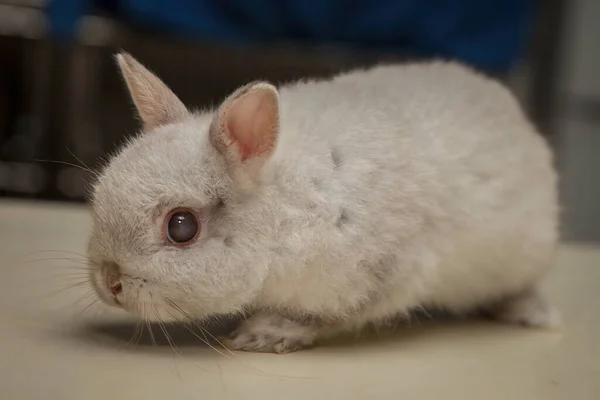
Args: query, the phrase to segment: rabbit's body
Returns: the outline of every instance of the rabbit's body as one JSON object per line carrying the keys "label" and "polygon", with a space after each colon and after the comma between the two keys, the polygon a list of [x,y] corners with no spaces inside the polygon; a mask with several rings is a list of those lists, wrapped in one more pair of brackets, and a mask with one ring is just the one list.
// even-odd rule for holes
{"label": "rabbit's body", "polygon": [[532,285],[546,271],[557,237],[556,180],[549,151],[522,114],[515,101],[505,88],[451,63],[383,67],[342,75],[329,82],[298,83],[280,89],[282,136],[268,166],[273,187],[266,188],[260,203],[277,213],[280,224],[271,241],[272,271],[258,300],[259,306],[280,307],[343,319],[349,323],[387,317],[424,305],[462,311],[514,294]]}
{"label": "rabbit's body", "polygon": [[[135,74],[150,74],[132,60],[121,64],[142,118],[158,115],[159,123],[149,123],[152,133],[136,139],[115,158],[100,179],[94,194],[95,227],[90,245],[90,259],[100,266],[93,277],[100,294],[110,299],[102,282],[112,280],[104,259],[118,265],[123,288],[136,286],[137,302],[146,301],[142,289],[122,277],[129,276],[153,286],[156,311],[163,319],[175,309],[192,318],[251,309],[255,314],[232,335],[229,345],[236,349],[285,352],[310,345],[319,337],[384,321],[420,308],[441,308],[458,314],[485,308],[501,320],[543,326],[555,323],[554,316],[534,291],[549,265],[557,239],[557,208],[556,178],[549,149],[524,116],[511,94],[500,85],[461,66],[442,62],[378,68],[341,75],[329,81],[296,83],[280,88],[278,99],[274,88],[260,84],[243,88],[232,95],[216,113],[188,114],[165,89],[151,98],[167,98],[171,105],[145,105],[145,80],[136,82]],[[166,210],[183,206],[201,210],[202,230],[189,249],[162,248],[155,232]],[[117,293],[117,301],[131,311],[140,310],[125,293]],[[137,214],[133,226],[118,228],[128,212]],[[117,203],[125,213],[118,216],[108,213]],[[151,231],[136,235],[136,229]]]}

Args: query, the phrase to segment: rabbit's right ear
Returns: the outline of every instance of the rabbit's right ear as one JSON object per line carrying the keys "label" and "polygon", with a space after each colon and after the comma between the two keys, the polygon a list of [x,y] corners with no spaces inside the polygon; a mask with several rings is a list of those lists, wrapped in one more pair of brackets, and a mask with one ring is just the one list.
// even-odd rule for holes
{"label": "rabbit's right ear", "polygon": [[136,107],[144,128],[148,130],[156,127],[162,125],[175,122],[187,116],[189,112],[185,106],[181,101],[158,77],[152,73],[130,55],[124,52],[116,55],[116,59],[127,86],[132,99]]}

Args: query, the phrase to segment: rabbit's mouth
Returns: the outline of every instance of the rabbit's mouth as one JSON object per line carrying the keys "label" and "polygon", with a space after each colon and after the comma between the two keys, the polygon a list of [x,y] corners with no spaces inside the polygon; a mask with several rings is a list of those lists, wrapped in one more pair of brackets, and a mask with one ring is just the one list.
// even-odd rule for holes
{"label": "rabbit's mouth", "polygon": [[147,320],[155,320],[162,321],[175,319],[169,313],[168,306],[156,290],[152,290],[152,284],[146,279],[133,276],[123,273],[119,273],[117,268],[109,262],[91,272],[90,280],[96,292],[102,301],[108,305],[120,308],[130,313]]}

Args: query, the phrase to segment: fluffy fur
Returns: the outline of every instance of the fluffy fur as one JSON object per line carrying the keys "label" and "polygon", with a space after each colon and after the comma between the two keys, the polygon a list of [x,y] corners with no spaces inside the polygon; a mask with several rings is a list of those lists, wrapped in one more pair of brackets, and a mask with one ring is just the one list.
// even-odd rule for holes
{"label": "fluffy fur", "polygon": [[[343,74],[327,81],[304,81],[275,88],[263,82],[238,90],[261,95],[253,98],[257,105],[237,106],[235,93],[217,110],[182,114],[180,105],[160,103],[173,100],[168,88],[157,79],[138,79],[150,73],[128,55],[121,55],[122,70],[147,129],[113,157],[94,187],[92,198],[93,227],[88,254],[94,266],[91,278],[102,298],[146,319],[175,320],[249,311],[253,314],[231,337],[228,344],[236,349],[285,353],[312,345],[317,338],[380,323],[418,308],[440,308],[457,314],[483,309],[508,322],[544,326],[556,324],[556,316],[536,293],[536,286],[549,267],[557,239],[557,193],[551,153],[505,87],[458,64],[442,62],[380,67]],[[169,246],[160,235],[165,214],[178,206],[194,209],[203,225],[197,242],[185,248]],[[265,124],[243,137],[264,151],[244,158],[225,128],[228,109],[248,109],[256,118],[238,117],[248,125]],[[119,278],[124,289],[115,299],[106,286]]]}

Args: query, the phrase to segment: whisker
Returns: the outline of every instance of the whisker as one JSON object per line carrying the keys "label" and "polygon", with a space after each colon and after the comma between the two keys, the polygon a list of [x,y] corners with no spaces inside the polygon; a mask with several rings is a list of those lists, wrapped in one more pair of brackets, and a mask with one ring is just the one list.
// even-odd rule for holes
{"label": "whisker", "polygon": [[170,299],[165,299],[173,308],[184,316],[188,321],[184,320],[174,317],[181,322],[186,329],[201,341],[208,346],[213,350],[224,357],[230,359],[231,357],[221,351],[209,343],[209,341],[200,337],[200,336],[189,327],[191,319],[183,310]]}
{"label": "whisker", "polygon": [[83,279],[89,279],[92,271],[88,270],[70,270],[70,268],[66,268],[62,270],[39,271],[35,271],[40,273],[35,276],[41,276],[39,277],[44,279],[54,277],[79,277]]}
{"label": "whisker", "polygon": [[201,337],[195,332],[190,328],[189,324],[185,323],[185,321],[181,321],[186,329],[201,341],[213,350],[219,354],[227,359],[231,359],[232,358],[228,355],[222,352],[205,339]]}
{"label": "whisker", "polygon": [[90,268],[81,268],[80,266],[66,265],[60,265],[62,266],[57,266],[52,270],[48,271],[49,273],[54,274],[61,274],[62,276],[73,275],[85,276],[89,276],[89,273],[93,270]]}
{"label": "whisker", "polygon": [[70,304],[70,306],[75,307],[79,306],[82,302],[88,300],[91,296],[95,295],[93,287],[88,287],[85,291],[78,296]]}
{"label": "whisker", "polygon": [[89,278],[91,270],[86,270],[74,268],[74,269],[68,266],[63,266],[63,270],[57,269],[48,271],[44,270],[41,274],[35,275],[45,279],[51,277],[72,277]]}
{"label": "whisker", "polygon": [[82,288],[85,290],[79,294],[76,300],[70,302],[65,305],[70,306],[76,306],[81,303],[85,296],[89,295],[93,290],[95,293],[95,289],[91,287],[90,281],[84,280],[71,283],[63,287],[38,295],[36,295],[31,298],[23,300],[22,303],[25,304],[37,303],[42,302],[47,299],[64,293],[70,290],[78,288]]}
{"label": "whisker", "polygon": [[[191,317],[179,306],[176,303],[169,299],[165,299],[172,307],[183,315],[188,321],[180,320],[185,328],[196,337],[214,351],[229,360],[232,360],[232,356],[234,357],[238,356],[227,349],[233,355],[229,355],[224,353],[210,343],[210,342],[204,333],[206,331],[199,324],[195,323]],[[272,375],[255,367],[247,365],[243,363],[238,360],[236,360],[239,364],[257,373],[269,376]],[[190,325],[199,329],[203,332],[204,339],[191,329]]]}
{"label": "whisker", "polygon": [[[189,328],[185,325],[185,321],[184,320],[180,319],[167,310],[167,312],[171,317],[184,326],[185,329],[189,331]],[[194,363],[192,363],[193,366],[203,371],[208,372],[214,372],[210,370],[199,366]],[[221,374],[222,374],[220,366],[219,365],[217,361],[217,365]],[[192,332],[190,331],[195,336],[199,338],[202,342],[202,339],[200,338]]]}
{"label": "whisker", "polygon": [[92,169],[79,158],[69,149],[67,147],[66,149],[73,158],[77,161],[88,171],[94,175],[97,175],[97,172],[92,170]]}
{"label": "whisker", "polygon": [[81,253],[71,251],[67,250],[59,250],[39,249],[41,250],[36,250],[25,254],[25,256],[43,253],[62,253],[74,255],[81,257],[84,259],[87,259],[87,256]]}
{"label": "whisker", "polygon": [[[36,281],[38,283],[52,283],[55,287],[57,281],[58,281],[67,285],[74,285],[79,284],[83,286],[87,286],[91,288],[92,284],[88,285],[88,280],[87,276],[53,276],[51,277],[46,277],[42,280]],[[62,289],[65,290],[71,287],[64,287],[63,285]]]}
{"label": "whisker", "polygon": [[222,356],[231,361],[231,360],[235,361],[242,366],[257,374],[270,377],[284,379],[315,379],[310,377],[296,377],[270,373],[262,370],[259,368],[246,364],[235,358],[237,355],[217,340],[218,343],[231,354],[225,354],[210,343],[209,339],[204,339],[191,329],[188,325],[195,327],[208,334],[215,339],[213,335],[194,321],[194,319],[188,314],[177,304],[172,300],[168,298],[165,298],[166,303],[176,311],[180,313],[185,319],[181,320],[174,316],[172,317],[183,323],[183,326],[191,333],[201,341]]}
{"label": "whisker", "polygon": [[[136,323],[136,326],[133,334],[127,344],[127,347],[131,347],[138,344],[140,340],[143,335],[143,326],[142,319],[138,319]],[[137,314],[142,314],[141,312],[141,308],[139,305],[139,293],[137,293],[136,296],[134,303],[134,307],[136,308]]]}
{"label": "whisker", "polygon": [[[67,284],[73,284],[78,283],[83,284],[89,281],[88,275],[72,275],[68,274],[66,275],[59,275],[39,277],[37,276],[32,278],[28,278],[26,281],[22,282],[27,285],[36,285],[48,283],[52,285],[48,286],[56,286],[56,283],[59,282]],[[63,286],[62,289],[66,289]]]}
{"label": "whisker", "polygon": [[149,315],[144,304],[143,311],[142,316],[143,314],[144,321],[150,337],[152,345],[156,348],[156,342],[154,334],[151,326],[149,320]]}
{"label": "whisker", "polygon": [[62,261],[68,261],[73,264],[58,264],[51,261],[61,261],[60,257],[53,259],[39,259],[26,261],[16,262],[14,266],[32,267],[45,268],[67,268],[81,270],[88,270],[93,268],[94,264],[86,263],[79,261],[74,260],[62,259]]}
{"label": "whisker", "polygon": [[37,162],[46,163],[51,163],[65,165],[73,167],[89,173],[93,175],[95,175],[94,171],[88,168],[83,167],[79,165],[65,161],[55,160],[36,159],[33,161]]}
{"label": "whisker", "polygon": [[24,261],[23,261],[19,264],[21,264],[25,265],[40,262],[49,261],[55,261],[57,260],[62,261],[68,261],[81,264],[84,265],[89,266],[93,265],[93,264],[86,260],[69,257],[49,257],[47,258],[42,258]]}
{"label": "whisker", "polygon": [[100,301],[98,297],[94,291],[91,295],[85,296],[88,300],[88,304],[82,309],[80,313],[81,315],[85,314],[93,308],[93,306],[100,304]]}
{"label": "whisker", "polygon": [[236,356],[236,354],[232,351],[220,341],[219,342],[218,338],[213,335],[207,330],[206,329],[199,326],[198,325],[199,329],[200,329],[207,334],[223,348],[230,354],[234,356]]}
{"label": "whisker", "polygon": [[140,320],[136,322],[136,326],[133,334],[131,338],[128,342],[126,347],[130,347],[138,345],[140,340],[143,335],[143,324],[141,320]]}
{"label": "whisker", "polygon": [[[40,273],[48,273],[53,275],[72,274],[81,274],[81,276],[89,276],[89,273],[94,270],[91,268],[73,265],[59,265],[61,266],[53,265],[37,265],[32,268],[39,269]],[[28,268],[32,266],[31,265],[23,267]]]}
{"label": "whisker", "polygon": [[[128,348],[139,344],[139,342],[143,336],[144,329],[144,325],[141,319],[136,322],[136,327],[133,334],[131,338],[127,344]],[[138,314],[141,314],[141,307],[138,306],[139,294],[137,294],[136,297],[135,306],[138,310]]]}
{"label": "whisker", "polygon": [[154,305],[153,297],[151,292],[149,292],[150,300],[152,306],[154,310],[158,323],[159,327],[162,331],[166,338],[168,343],[173,350],[176,354],[180,355],[174,347],[171,336],[170,336],[166,330],[166,328],[158,310],[155,304]]}
{"label": "whisker", "polygon": [[151,340],[153,347],[156,347],[157,345],[155,338],[150,322],[147,319],[146,324],[146,326],[148,330]]}
{"label": "whisker", "polygon": [[70,284],[64,287],[49,293],[44,296],[51,296],[59,294],[71,289],[78,287],[83,287],[91,283],[88,282],[90,281],[84,280],[86,281],[75,282],[77,283]]}
{"label": "whisker", "polygon": [[[136,327],[132,336],[130,340],[128,341],[127,346],[130,347],[135,346],[133,345],[138,345],[143,335],[144,327],[144,326],[141,319],[136,321]],[[141,315],[141,308],[138,304],[139,300],[139,292],[136,296],[135,303],[134,301],[135,306],[134,306],[137,310],[139,315],[140,313]]]}
{"label": "whisker", "polygon": [[168,343],[174,352],[176,354],[180,356],[181,356],[176,347],[171,336],[168,332],[166,328],[166,326],[163,319],[162,319],[156,306],[153,306],[155,310],[155,312],[158,322],[159,327],[163,333]]}
{"label": "whisker", "polygon": [[[173,360],[174,365],[177,375],[181,380],[181,376],[177,364],[175,355],[181,357],[181,355],[178,351],[171,336],[168,332],[163,320],[157,308],[153,303],[153,308],[154,308],[158,323],[158,325],[163,334],[174,353]],[[152,301],[152,295],[151,298]]]}

